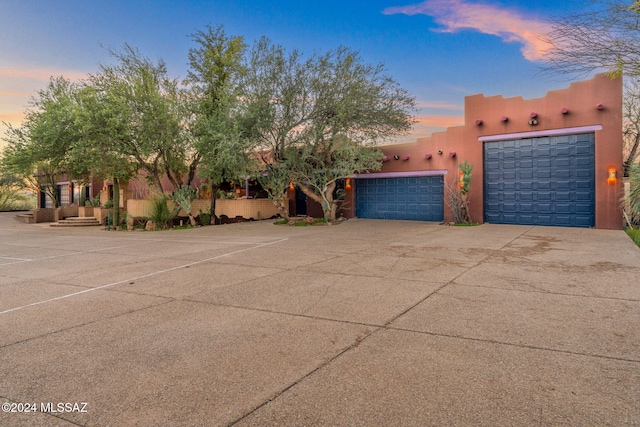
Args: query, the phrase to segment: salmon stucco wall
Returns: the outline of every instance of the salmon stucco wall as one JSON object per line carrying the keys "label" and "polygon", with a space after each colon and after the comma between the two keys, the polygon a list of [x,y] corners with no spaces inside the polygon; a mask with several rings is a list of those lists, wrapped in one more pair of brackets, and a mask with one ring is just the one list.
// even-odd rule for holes
{"label": "salmon stucco wall", "polygon": [[[618,202],[622,188],[622,80],[610,78],[603,73],[590,80],[573,83],[566,89],[549,91],[544,98],[526,99],[520,97],[506,98],[499,96],[472,95],[465,98],[465,124],[419,139],[415,143],[381,146],[382,151],[390,159],[383,163],[381,173],[425,171],[442,171],[445,175],[445,182],[452,183],[458,181],[458,164],[466,160],[473,165],[470,212],[474,222],[483,222],[483,146],[482,137],[502,137],[506,140],[568,132],[575,128],[593,127],[601,130],[595,130],[595,204],[596,228],[622,229],[622,214]],[[608,181],[610,167],[617,171],[617,180],[613,183]],[[445,203],[445,221],[452,221],[452,213]]]}

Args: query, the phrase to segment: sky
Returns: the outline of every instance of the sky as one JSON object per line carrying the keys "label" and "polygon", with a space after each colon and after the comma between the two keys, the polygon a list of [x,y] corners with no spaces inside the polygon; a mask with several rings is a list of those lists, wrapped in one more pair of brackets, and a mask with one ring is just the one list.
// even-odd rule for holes
{"label": "sky", "polygon": [[[463,123],[464,96],[478,94],[536,98],[544,96],[547,91],[567,87],[570,78],[540,74],[547,46],[542,38],[549,28],[548,20],[580,10],[579,0],[424,0],[157,0],[0,0],[0,121],[19,126],[32,96],[46,85],[51,76],[61,76],[75,80],[97,71],[99,64],[113,63],[107,49],[121,49],[127,43],[149,58],[164,60],[172,77],[186,77],[188,49],[194,45],[189,35],[206,27],[223,25],[227,35],[244,37],[249,44],[264,36],[288,50],[297,49],[307,55],[345,46],[357,51],[367,63],[383,63],[389,75],[417,99],[415,129],[401,141],[406,142]],[[4,134],[7,126],[0,124],[0,139]]]}

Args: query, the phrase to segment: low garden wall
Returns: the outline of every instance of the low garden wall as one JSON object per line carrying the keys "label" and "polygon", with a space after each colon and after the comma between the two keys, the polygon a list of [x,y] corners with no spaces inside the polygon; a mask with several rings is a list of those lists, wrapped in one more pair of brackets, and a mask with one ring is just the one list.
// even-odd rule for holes
{"label": "low garden wall", "polygon": [[[229,218],[241,217],[247,219],[252,219],[257,220],[270,218],[279,214],[279,212],[275,205],[268,199],[218,199],[216,202],[216,209],[215,214],[217,217],[226,216]],[[150,212],[151,201],[147,200],[137,200],[129,199],[127,202],[127,212],[129,216],[136,217],[148,217]],[[192,214],[198,217],[199,211],[208,212],[210,208],[210,200],[195,199],[192,204]],[[178,215],[187,217],[187,213],[181,210]]]}
{"label": "low garden wall", "polygon": [[57,222],[61,220],[65,219],[69,217],[78,217],[78,204],[71,204],[71,205],[60,207],[55,210],[54,222]]}
{"label": "low garden wall", "polygon": [[55,222],[56,214],[56,208],[39,208],[33,210],[33,214],[34,222],[36,223],[51,222]]}

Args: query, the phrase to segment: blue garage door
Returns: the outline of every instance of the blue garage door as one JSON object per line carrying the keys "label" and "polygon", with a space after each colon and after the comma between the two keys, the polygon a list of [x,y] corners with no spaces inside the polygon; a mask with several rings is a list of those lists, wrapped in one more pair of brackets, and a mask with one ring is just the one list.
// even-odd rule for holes
{"label": "blue garage door", "polygon": [[484,221],[491,223],[584,227],[595,226],[595,138],[593,133],[586,134],[491,142],[484,143]]}
{"label": "blue garage door", "polygon": [[425,176],[421,177],[360,179],[356,180],[356,215],[361,218],[411,220],[434,221],[442,221],[444,213],[444,176]]}

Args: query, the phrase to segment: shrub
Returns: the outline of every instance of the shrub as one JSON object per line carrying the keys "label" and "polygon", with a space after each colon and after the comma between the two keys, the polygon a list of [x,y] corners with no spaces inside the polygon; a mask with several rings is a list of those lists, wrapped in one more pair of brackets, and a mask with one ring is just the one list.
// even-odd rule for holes
{"label": "shrub", "polygon": [[167,203],[167,198],[164,196],[157,196],[151,200],[151,206],[149,215],[147,219],[152,221],[158,228],[168,228],[173,220],[177,215],[180,209],[179,205],[172,209],[170,209]]}
{"label": "shrub", "polygon": [[189,218],[191,226],[196,226],[195,220],[192,214],[192,203],[196,196],[196,190],[188,186],[183,186],[174,192],[171,198],[174,202],[186,212]]}
{"label": "shrub", "polygon": [[100,197],[99,195],[91,199],[87,200],[85,203],[86,206],[95,207],[101,206],[100,205]]}
{"label": "shrub", "polygon": [[200,208],[199,213],[199,220],[201,225],[210,225],[211,216],[209,213],[203,212]]}
{"label": "shrub", "polygon": [[32,199],[16,190],[9,188],[4,188],[0,187],[0,211],[22,210],[26,210],[33,209],[34,204]]}
{"label": "shrub", "polygon": [[473,165],[465,161],[459,165],[460,172],[459,177],[454,177],[450,183],[445,182],[446,202],[453,214],[455,224],[471,224],[472,222],[469,210],[471,183]]}
{"label": "shrub", "polygon": [[637,163],[632,166],[630,170],[629,177],[631,185],[631,189],[629,195],[628,203],[629,209],[628,215],[630,220],[633,224],[640,224],[640,164]]}

